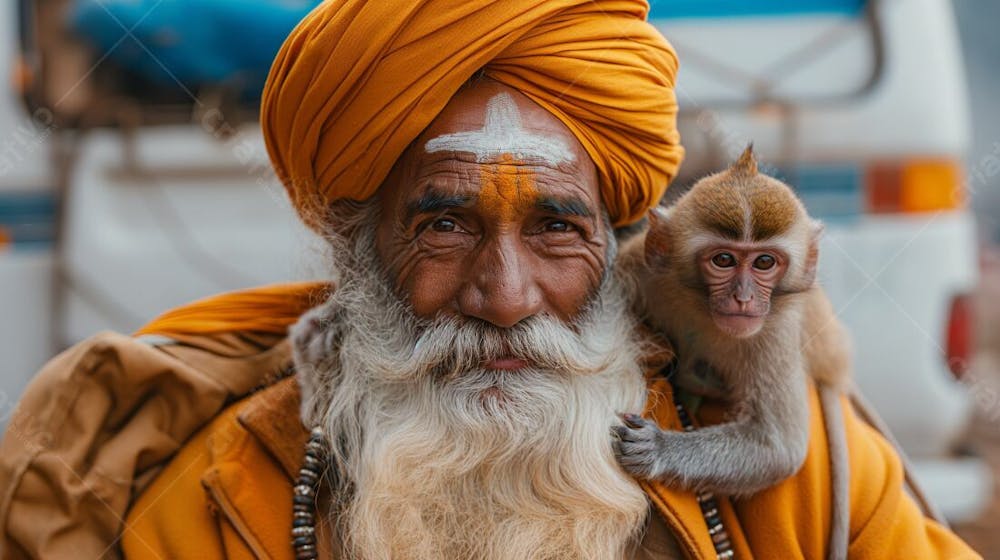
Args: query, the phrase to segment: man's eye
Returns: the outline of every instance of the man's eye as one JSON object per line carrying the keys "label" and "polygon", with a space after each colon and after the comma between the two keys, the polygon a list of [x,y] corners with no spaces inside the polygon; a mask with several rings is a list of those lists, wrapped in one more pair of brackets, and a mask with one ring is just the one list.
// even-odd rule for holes
{"label": "man's eye", "polygon": [[563,233],[572,231],[575,227],[573,225],[565,221],[559,220],[555,220],[548,222],[545,226],[545,232]]}
{"label": "man's eye", "polygon": [[442,218],[434,221],[431,225],[431,227],[434,231],[446,233],[453,232],[457,229],[457,224],[453,220]]}

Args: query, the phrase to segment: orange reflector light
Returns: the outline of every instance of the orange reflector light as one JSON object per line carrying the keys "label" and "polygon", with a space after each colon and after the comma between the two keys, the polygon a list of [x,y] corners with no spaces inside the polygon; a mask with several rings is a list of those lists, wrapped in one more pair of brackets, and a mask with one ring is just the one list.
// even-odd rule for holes
{"label": "orange reflector light", "polygon": [[0,226],[0,250],[12,245],[13,241],[12,237],[6,227]]}
{"label": "orange reflector light", "polygon": [[891,213],[900,212],[901,169],[898,165],[880,163],[869,167],[866,178],[868,205],[868,211],[872,213]]}
{"label": "orange reflector light", "polygon": [[963,173],[960,163],[951,159],[935,159],[930,158],[910,160],[902,162],[881,162],[870,166],[866,174],[868,210],[873,213],[917,213],[960,208],[964,204]]}

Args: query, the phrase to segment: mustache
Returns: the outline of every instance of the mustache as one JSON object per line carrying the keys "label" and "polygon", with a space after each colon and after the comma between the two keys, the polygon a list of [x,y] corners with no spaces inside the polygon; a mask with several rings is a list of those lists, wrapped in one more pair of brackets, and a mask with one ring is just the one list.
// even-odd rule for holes
{"label": "mustache", "polygon": [[442,317],[413,329],[406,348],[399,348],[395,351],[382,353],[380,378],[387,381],[401,381],[423,376],[431,376],[448,380],[472,371],[483,370],[488,362],[506,358],[524,359],[531,370],[580,375],[594,375],[608,368],[613,349],[609,341],[616,337],[599,336],[600,328],[595,316],[585,317],[580,325],[571,326],[554,317],[542,315],[531,317],[512,327],[502,328],[480,321],[466,318]]}

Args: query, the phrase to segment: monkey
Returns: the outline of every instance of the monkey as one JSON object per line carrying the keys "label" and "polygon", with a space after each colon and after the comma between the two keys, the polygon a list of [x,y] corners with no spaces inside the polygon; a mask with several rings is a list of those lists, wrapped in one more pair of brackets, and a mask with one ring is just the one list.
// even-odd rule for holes
{"label": "monkey", "polygon": [[[809,430],[808,379],[839,391],[850,376],[849,338],[816,280],[819,239],[824,226],[807,214],[805,207],[789,186],[760,172],[751,145],[729,169],[702,179],[669,208],[650,211],[647,231],[623,244],[618,266],[634,284],[636,305],[648,324],[669,339],[677,353],[673,385],[704,395],[725,398],[731,403],[728,422],[685,432],[666,431],[636,414],[623,414],[624,424],[613,428],[615,450],[621,466],[636,477],[671,483],[696,492],[712,492],[739,498],[752,495],[796,473],[806,458]],[[713,385],[704,374],[713,371],[720,382]]]}

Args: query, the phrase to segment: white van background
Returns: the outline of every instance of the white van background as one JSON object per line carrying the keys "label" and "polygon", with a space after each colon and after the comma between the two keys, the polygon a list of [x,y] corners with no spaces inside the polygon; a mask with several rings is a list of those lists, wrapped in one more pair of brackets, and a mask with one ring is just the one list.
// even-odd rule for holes
{"label": "white van background", "polygon": [[673,190],[682,191],[686,184],[729,163],[751,141],[767,168],[796,187],[811,212],[827,224],[821,251],[820,280],[854,339],[856,381],[916,463],[918,476],[948,517],[959,521],[979,514],[990,494],[991,476],[982,460],[955,455],[953,446],[966,429],[972,412],[970,392],[951,372],[963,373],[968,356],[955,354],[969,325],[965,296],[977,285],[976,224],[966,204],[961,170],[971,141],[969,102],[952,5],[945,0],[905,0],[864,2],[838,1],[760,2],[764,15],[725,15],[726,6],[743,13],[754,9],[728,0],[706,0],[691,11],[722,13],[684,17],[676,11],[689,3],[654,2],[651,18],[678,50],[681,63],[678,85],[682,133],[689,157]]}

